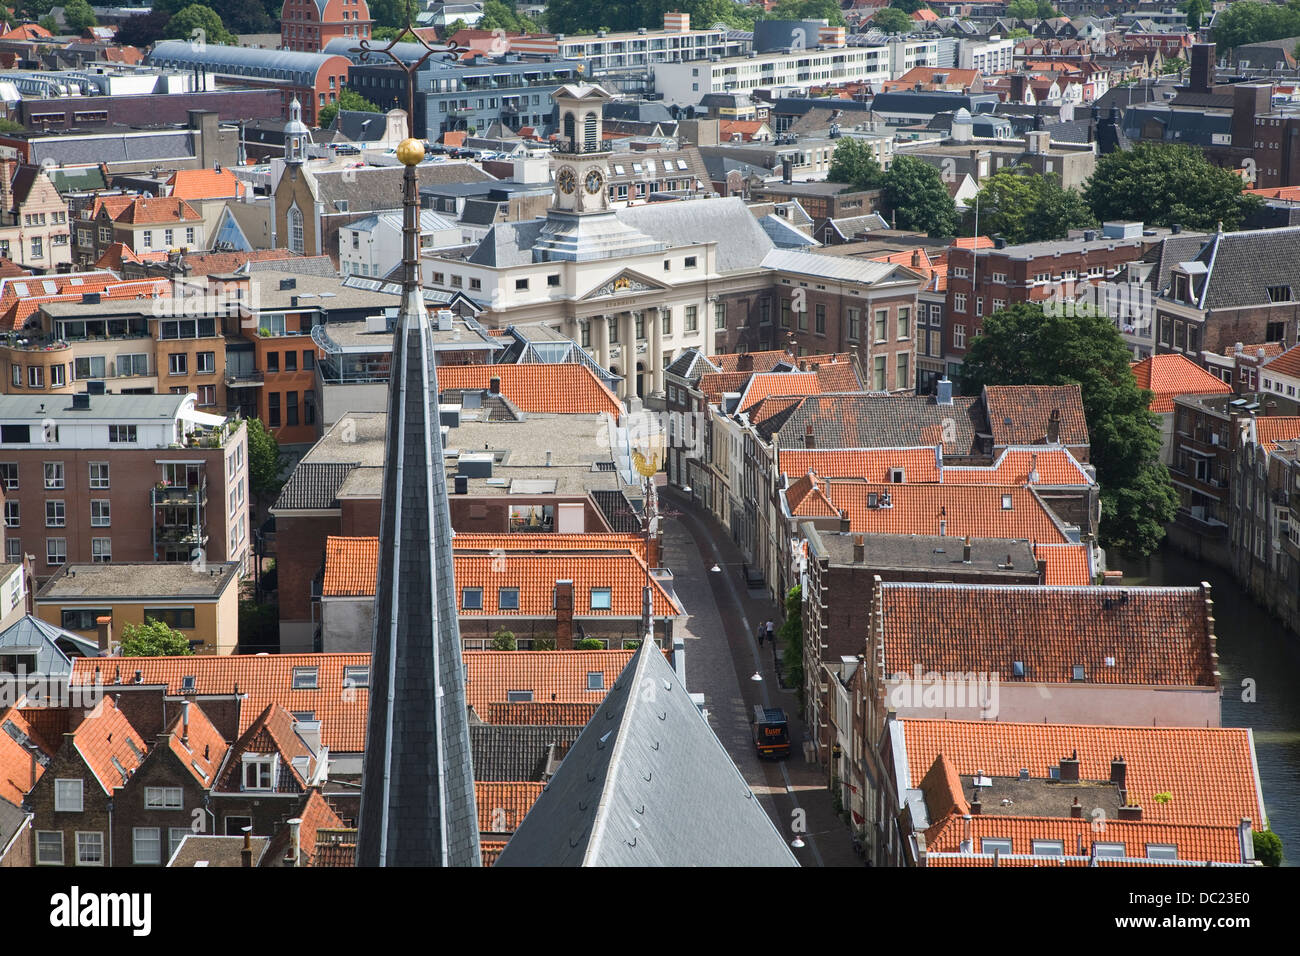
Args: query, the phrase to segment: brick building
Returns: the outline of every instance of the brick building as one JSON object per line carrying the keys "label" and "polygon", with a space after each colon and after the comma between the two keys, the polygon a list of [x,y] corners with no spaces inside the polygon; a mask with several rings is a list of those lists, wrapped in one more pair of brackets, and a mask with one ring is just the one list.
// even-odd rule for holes
{"label": "brick building", "polygon": [[281,13],[281,47],[286,50],[315,53],[321,52],[332,39],[345,38],[355,46],[362,40],[369,38],[372,24],[366,0],[285,0]]}

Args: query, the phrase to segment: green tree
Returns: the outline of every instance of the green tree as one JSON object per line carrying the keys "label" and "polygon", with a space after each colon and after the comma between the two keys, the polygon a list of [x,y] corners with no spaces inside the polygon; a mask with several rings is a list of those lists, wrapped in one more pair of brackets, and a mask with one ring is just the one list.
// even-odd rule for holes
{"label": "green tree", "polygon": [[89,27],[97,25],[97,19],[87,0],[68,0],[64,8],[63,19],[67,32],[79,34]]}
{"label": "green tree", "polygon": [[510,33],[540,33],[540,27],[531,19],[518,13],[514,6],[501,0],[486,0],[483,15],[476,25],[478,29],[492,30],[500,29]]}
{"label": "green tree", "polygon": [[1165,466],[1160,461],[1161,437],[1158,419],[1148,409],[1152,393],[1138,388],[1130,367],[1131,354],[1111,319],[1079,309],[1058,308],[1046,311],[1039,305],[1017,304],[983,319],[983,334],[973,340],[962,368],[961,386],[967,394],[977,394],[984,385],[1077,384],[1080,388],[1091,441],[1091,462],[1096,465],[1101,492],[1102,518],[1100,532],[1103,545],[1135,556],[1148,555],[1158,547],[1177,509],[1177,498]]}
{"label": "green tree", "polygon": [[212,8],[202,4],[191,4],[173,15],[167,26],[167,37],[175,39],[188,39],[197,35],[195,31],[202,31],[201,35],[205,43],[234,45],[238,40],[225,27],[220,17]]}
{"label": "green tree", "polygon": [[404,28],[383,26],[373,28],[371,33],[372,39],[386,43],[399,38],[408,39],[414,36]]}
{"label": "green tree", "polygon": [[132,16],[124,20],[118,28],[114,38],[115,43],[140,47],[147,47],[164,38],[170,14],[153,8],[149,13]]}
{"label": "green tree", "polygon": [[1191,229],[1214,230],[1221,221],[1225,230],[1239,229],[1244,218],[1262,205],[1258,197],[1243,193],[1244,182],[1238,173],[1212,165],[1200,149],[1184,144],[1142,143],[1127,151],[1118,151],[1099,157],[1095,170],[1084,190],[1084,198],[1098,220],[1139,220],[1151,225],[1168,226],[1179,223]]}
{"label": "green tree", "polygon": [[[373,0],[368,5],[368,9],[376,27],[387,27],[396,28],[405,27],[408,21],[408,11],[412,24],[416,15],[416,5],[415,0]],[[372,36],[376,35],[372,29]]]}
{"label": "green tree", "polygon": [[49,32],[51,34],[57,36],[60,32],[59,26],[55,18],[48,14],[40,18],[37,25]]}
{"label": "green tree", "polygon": [[0,118],[0,133],[22,132],[25,128],[22,124],[7,118]]}
{"label": "green tree", "polygon": [[787,592],[785,603],[785,611],[786,617],[778,633],[783,645],[783,660],[786,682],[797,689],[799,694],[801,711],[803,710],[805,693],[804,684],[802,609],[802,597],[801,586],[796,585]]}
{"label": "green tree", "polygon": [[121,642],[121,654],[126,657],[145,656],[184,656],[194,654],[185,635],[162,622],[149,618],[144,624],[139,625],[129,624],[124,627]]}
{"label": "green tree", "polygon": [[862,141],[851,137],[843,137],[835,148],[827,178],[830,183],[846,183],[857,189],[871,189],[880,187],[883,171],[875,159],[870,147]]}
{"label": "green tree", "polygon": [[449,39],[453,37],[462,30],[468,29],[469,25],[464,19],[457,19],[446,26],[444,33],[444,39]]}
{"label": "green tree", "polygon": [[1281,866],[1283,859],[1283,845],[1281,839],[1276,832],[1269,830],[1261,831],[1253,830],[1252,835],[1255,858],[1261,861],[1265,866],[1274,867]]}
{"label": "green tree", "polygon": [[337,101],[319,109],[317,115],[317,121],[320,128],[325,129],[332,125],[337,114],[340,110],[375,113],[381,112],[379,107],[352,89],[344,87],[340,92]]}
{"label": "green tree", "polygon": [[933,237],[949,237],[956,234],[957,218],[955,205],[937,169],[921,160],[908,156],[896,156],[890,168],[881,179],[885,206],[892,212],[897,228],[914,231],[923,231]]}
{"label": "green tree", "polygon": [[975,226],[975,211],[978,204],[978,226],[981,233],[987,235],[1000,235],[1012,244],[1065,238],[1070,229],[1090,228],[1097,223],[1078,191],[1063,189],[1054,174],[1036,174],[1023,167],[1002,170],[987,178],[976,199],[964,217],[963,230],[973,233]]}
{"label": "green tree", "polygon": [[765,18],[776,20],[827,20],[830,26],[842,26],[846,25],[839,3],[834,0],[780,0]]}
{"label": "green tree", "polygon": [[1187,62],[1181,58],[1177,57],[1173,57],[1164,61],[1161,68],[1161,72],[1166,75],[1179,73],[1187,67]]}
{"label": "green tree", "polygon": [[896,34],[908,32],[914,28],[915,23],[908,14],[894,7],[885,7],[878,10],[869,21],[869,26],[887,34]]}
{"label": "green tree", "polygon": [[1024,20],[1037,18],[1038,5],[1037,0],[1010,0],[1005,9],[1006,15],[1012,18]]}
{"label": "green tree", "polygon": [[919,10],[927,8],[927,4],[922,0],[891,0],[889,6],[900,10],[909,15],[909,16]]}
{"label": "green tree", "polygon": [[284,471],[288,459],[280,452],[278,441],[259,418],[246,419],[250,484],[250,489],[259,506],[277,496],[284,483]]}
{"label": "green tree", "polygon": [[517,642],[514,633],[502,627],[493,635],[492,642],[492,646],[494,650],[503,651],[513,651],[517,650]]}
{"label": "green tree", "polygon": [[1211,32],[1211,38],[1221,52],[1245,44],[1286,38],[1300,35],[1300,5],[1294,0],[1287,4],[1261,3],[1254,0],[1236,0],[1216,15]]}
{"label": "green tree", "polygon": [[1190,31],[1195,31],[1200,28],[1204,14],[1210,11],[1210,4],[1205,0],[1181,0],[1177,7],[1186,17],[1187,26]]}
{"label": "green tree", "polygon": [[1003,34],[1004,38],[1013,39],[1027,38],[1031,36],[1030,32],[1026,29],[1022,28],[1015,28]]}
{"label": "green tree", "polygon": [[591,638],[583,638],[574,642],[574,649],[579,650],[600,650],[605,649],[603,644],[599,639]]}

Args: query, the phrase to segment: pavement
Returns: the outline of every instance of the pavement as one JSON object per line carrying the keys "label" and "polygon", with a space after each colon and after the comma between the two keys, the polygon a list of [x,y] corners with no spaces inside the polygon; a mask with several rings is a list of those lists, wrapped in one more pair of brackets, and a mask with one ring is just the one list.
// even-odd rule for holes
{"label": "pavement", "polygon": [[[779,629],[780,616],[764,592],[748,590],[743,579],[741,554],[723,526],[673,490],[661,488],[661,510],[664,515],[663,564],[673,571],[675,592],[686,614],[674,631],[684,637],[686,656],[685,686],[692,692],[703,693],[710,725],[788,842],[800,836],[806,845],[792,850],[804,866],[863,866],[862,860],[853,852],[849,829],[833,811],[824,769],[803,759],[803,739],[807,740],[795,690],[783,690],[777,678],[773,646],[765,643],[760,651],[755,637],[759,624],[771,619]],[[759,760],[752,744],[750,717],[756,704],[785,709],[790,721],[791,756],[781,761]],[[716,563],[722,571],[709,570]],[[750,679],[757,672],[763,680]]]}

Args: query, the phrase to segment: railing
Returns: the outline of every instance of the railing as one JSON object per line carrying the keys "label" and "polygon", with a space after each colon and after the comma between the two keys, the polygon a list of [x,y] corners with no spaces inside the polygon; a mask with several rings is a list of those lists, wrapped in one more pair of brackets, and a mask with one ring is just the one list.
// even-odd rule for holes
{"label": "railing", "polygon": [[264,384],[265,374],[262,369],[236,370],[227,369],[225,375],[225,382],[227,386],[256,385]]}
{"label": "railing", "polygon": [[151,502],[154,507],[171,506],[187,506],[194,507],[201,506],[207,502],[206,482],[196,486],[154,486],[151,493]]}
{"label": "railing", "polygon": [[208,541],[209,537],[200,526],[156,526],[156,539],[159,544],[205,545]]}

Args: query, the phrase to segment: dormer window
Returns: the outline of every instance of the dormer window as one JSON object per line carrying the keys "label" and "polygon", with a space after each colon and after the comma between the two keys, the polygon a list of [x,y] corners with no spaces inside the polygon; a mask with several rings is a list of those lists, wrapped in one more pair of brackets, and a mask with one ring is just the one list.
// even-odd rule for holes
{"label": "dormer window", "polygon": [[612,606],[612,591],[608,588],[593,588],[591,591],[591,608],[593,611],[600,610],[610,610]]}
{"label": "dormer window", "polygon": [[1185,274],[1174,273],[1173,278],[1173,298],[1177,301],[1188,301],[1190,297],[1189,294],[1189,277]]}
{"label": "dormer window", "polygon": [[1013,499],[1012,495],[1006,494],[1001,496],[1001,504],[1002,510],[1012,510],[1013,506]]}
{"label": "dormer window", "polygon": [[277,761],[277,755],[245,754],[242,759],[242,791],[269,791],[274,788],[275,768]]}
{"label": "dormer window", "polygon": [[314,690],[318,688],[318,668],[312,667],[295,667],[293,670],[292,685],[293,690]]}

